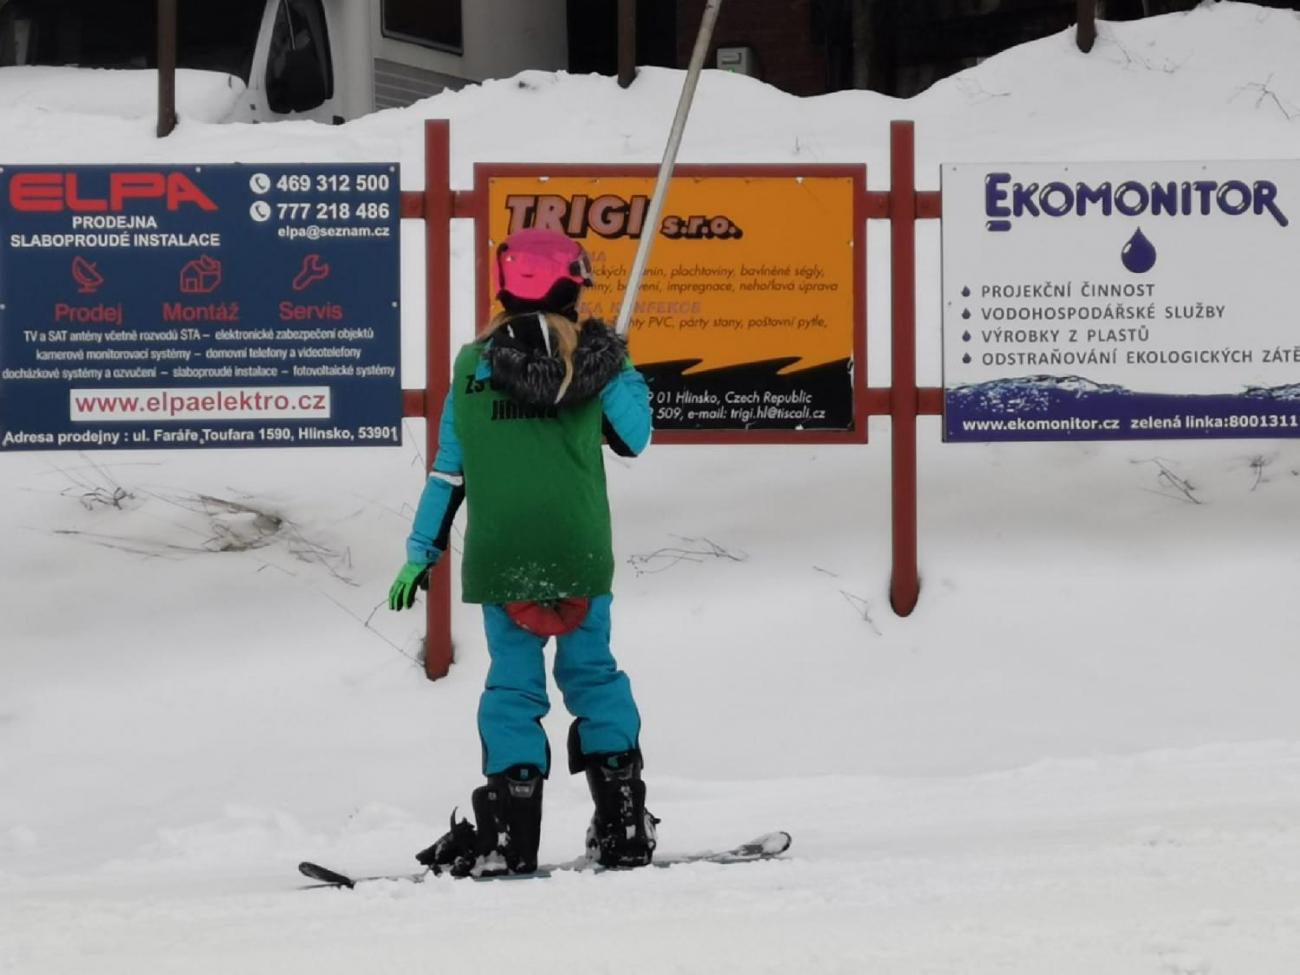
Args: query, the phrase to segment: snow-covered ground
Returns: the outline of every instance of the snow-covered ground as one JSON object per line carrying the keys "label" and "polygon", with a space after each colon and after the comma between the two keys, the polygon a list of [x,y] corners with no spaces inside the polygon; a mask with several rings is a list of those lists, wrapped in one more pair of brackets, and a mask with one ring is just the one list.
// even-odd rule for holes
{"label": "snow-covered ground", "polygon": [[[476,608],[455,606],[456,667],[431,685],[416,665],[421,620],[381,609],[422,480],[422,425],[411,422],[403,449],[3,455],[0,471],[0,973],[10,974],[437,971],[944,973],[967,975],[1293,975],[1300,963],[1300,602],[1296,598],[1300,445],[1286,441],[942,446],[936,417],[921,422],[921,603],[907,620],[889,611],[888,420],[873,420],[869,447],[657,447],[636,462],[608,459],[616,526],[615,649],[639,693],[651,800],[665,851],[711,848],[779,827],[796,836],[788,859],[746,867],[705,865],[502,884],[375,884],[353,892],[299,890],[294,864],[305,857],[367,873],[407,869],[480,777],[474,710],[487,662]],[[739,76],[706,74],[682,151],[683,161],[868,162],[872,189],[888,187],[888,120],[917,120],[919,186],[936,189],[941,161],[1294,158],[1300,150],[1300,17],[1227,1],[1185,14],[1107,26],[1088,57],[1066,32],[1008,52],[907,102],[856,92],[799,100]],[[0,162],[400,160],[409,189],[422,182],[421,118],[451,118],[455,183],[468,186],[474,160],[658,161],[682,74],[647,69],[627,92],[607,78],[526,73],[343,125],[211,126],[187,119],[170,140],[154,141],[151,120],[66,115],[5,100],[0,71]],[[582,783],[558,772],[549,783],[542,858],[561,861],[577,854],[590,806]],[[921,228],[919,381],[939,383],[938,227]],[[888,384],[888,230],[872,225],[870,382]],[[405,385],[422,382],[420,232],[405,238]],[[456,230],[456,330],[472,330],[468,227]],[[546,725],[558,750],[568,721],[558,702]]]}
{"label": "snow-covered ground", "polygon": [[[156,119],[158,103],[158,74],[152,70],[118,70],[39,66],[0,67],[0,111],[19,109],[45,114],[106,116],[118,119]],[[220,122],[227,118],[247,86],[237,77],[219,72],[179,68],[176,73],[176,108],[181,117],[203,122]],[[112,161],[105,155],[102,161]]]}

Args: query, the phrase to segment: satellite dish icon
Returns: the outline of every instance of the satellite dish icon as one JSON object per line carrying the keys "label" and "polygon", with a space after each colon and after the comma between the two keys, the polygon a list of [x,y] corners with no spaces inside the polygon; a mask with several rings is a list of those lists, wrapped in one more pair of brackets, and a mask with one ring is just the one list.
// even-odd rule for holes
{"label": "satellite dish icon", "polygon": [[80,294],[95,294],[104,282],[104,278],[98,271],[95,265],[79,256],[74,258],[72,265],[72,276],[79,286]]}

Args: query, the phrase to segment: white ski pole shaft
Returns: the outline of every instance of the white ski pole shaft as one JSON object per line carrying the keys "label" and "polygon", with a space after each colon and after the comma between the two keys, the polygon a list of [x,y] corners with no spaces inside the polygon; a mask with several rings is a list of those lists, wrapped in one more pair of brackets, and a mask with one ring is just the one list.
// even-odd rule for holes
{"label": "white ski pole shaft", "polygon": [[616,332],[625,338],[630,328],[636,298],[657,230],[660,216],[673,171],[676,157],[721,4],[721,0],[707,0],[699,31],[658,175],[656,185],[644,220],[642,233],[623,299],[616,325]]}

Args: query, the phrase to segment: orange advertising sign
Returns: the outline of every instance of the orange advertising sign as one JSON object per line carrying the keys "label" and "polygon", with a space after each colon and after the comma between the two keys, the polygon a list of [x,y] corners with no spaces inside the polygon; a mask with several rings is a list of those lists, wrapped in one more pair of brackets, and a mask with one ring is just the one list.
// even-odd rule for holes
{"label": "orange advertising sign", "polygon": [[[853,393],[864,373],[864,219],[858,205],[865,191],[863,167],[716,167],[679,166],[668,192],[647,268],[638,293],[629,338],[631,355],[651,385],[657,429],[849,431],[861,426]],[[584,292],[582,313],[613,323],[618,316],[656,182],[654,173],[572,171],[572,166],[521,174],[518,166],[487,175],[488,253],[510,232],[532,226],[558,230],[582,242],[593,261],[595,285]]]}

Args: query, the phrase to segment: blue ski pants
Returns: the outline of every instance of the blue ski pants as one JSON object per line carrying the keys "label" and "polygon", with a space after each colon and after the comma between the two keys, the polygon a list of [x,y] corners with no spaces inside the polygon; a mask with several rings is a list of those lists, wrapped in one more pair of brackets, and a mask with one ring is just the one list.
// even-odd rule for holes
{"label": "blue ski pants", "polygon": [[[502,605],[484,604],[483,609],[488,648],[491,662],[478,711],[478,727],[482,743],[484,775],[498,774],[517,764],[530,764],[549,774],[550,751],[541,720],[550,710],[543,650],[548,638],[533,634],[514,624]],[[575,630],[557,637],[553,672],[567,710],[578,720],[578,736],[584,754],[618,753],[638,747],[640,719],[627,675],[620,671],[610,649],[612,595],[593,596],[587,616]]]}

